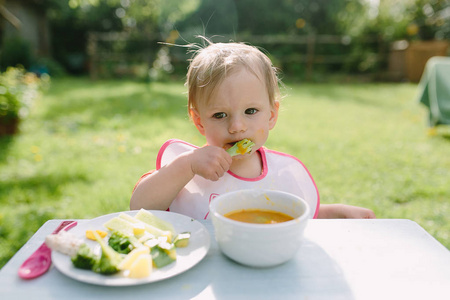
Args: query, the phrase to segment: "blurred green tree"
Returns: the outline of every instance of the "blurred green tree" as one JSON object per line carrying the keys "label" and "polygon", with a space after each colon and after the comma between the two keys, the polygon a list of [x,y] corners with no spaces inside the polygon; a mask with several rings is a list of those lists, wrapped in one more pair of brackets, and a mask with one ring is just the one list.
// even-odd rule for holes
{"label": "blurred green tree", "polygon": [[[188,43],[194,41],[195,35],[204,35],[208,37],[215,35],[224,35],[231,39],[236,36],[271,35],[299,36],[313,34],[343,36],[343,45],[329,45],[323,47],[328,54],[342,55],[342,51],[352,50],[347,63],[349,71],[372,71],[381,67],[379,55],[393,40],[421,38],[426,35],[438,38],[450,38],[450,0],[259,0],[66,0],[41,0],[47,7],[52,30],[54,57],[72,72],[85,72],[87,61],[86,53],[88,32],[127,32],[129,36],[151,41],[153,52],[160,48],[154,41],[165,41],[171,43]],[[294,50],[284,45],[274,45],[275,51],[280,51],[282,57]],[[130,42],[121,48],[132,51],[139,51],[139,44]],[[181,61],[185,58],[180,56],[183,48],[170,52]],[[295,49],[301,53],[304,49]]]}
{"label": "blurred green tree", "polygon": [[271,34],[292,34],[313,32],[319,34],[333,34],[340,33],[338,24],[337,13],[346,7],[346,0],[281,0],[277,1],[267,0],[242,0],[238,1],[228,0],[219,1],[213,0],[202,0],[198,10],[176,25],[179,30],[184,32],[188,29],[194,27],[199,27],[203,30],[202,34],[206,34],[211,35],[215,34],[246,33],[258,35]]}
{"label": "blurred green tree", "polygon": [[410,23],[408,24],[407,31],[409,35],[412,39],[428,40],[437,39],[450,39],[450,0],[413,0],[413,5],[410,5],[408,9],[408,14]]}
{"label": "blurred green tree", "polygon": [[[171,36],[173,25],[185,16],[196,9],[201,0],[186,0],[182,1],[170,0],[46,0],[48,15],[51,25],[51,29],[53,38],[52,43],[54,58],[64,65],[72,73],[82,73],[86,71],[87,65],[87,56],[86,51],[89,32],[112,32],[127,31],[131,36],[144,38],[155,37],[159,40],[165,40]],[[134,41],[129,46],[136,48]]]}

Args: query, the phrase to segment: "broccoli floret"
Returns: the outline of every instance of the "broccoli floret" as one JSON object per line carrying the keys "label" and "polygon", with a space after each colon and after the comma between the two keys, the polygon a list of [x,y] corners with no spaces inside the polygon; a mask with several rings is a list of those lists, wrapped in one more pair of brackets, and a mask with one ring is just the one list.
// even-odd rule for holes
{"label": "broccoli floret", "polygon": [[93,271],[101,274],[108,275],[116,273],[120,270],[118,267],[122,259],[121,255],[115,251],[112,247],[105,243],[101,237],[94,231],[94,235],[97,241],[100,245],[102,249],[101,257],[96,262],[93,267]]}
{"label": "broccoli floret", "polygon": [[138,243],[138,241],[135,237],[129,236],[126,235],[120,232],[114,231],[111,235],[108,241],[108,245],[112,247],[116,252],[123,254],[127,254],[136,247],[136,243]]}
{"label": "broccoli floret", "polygon": [[230,148],[226,150],[231,156],[242,155],[251,152],[252,148],[255,144],[252,141],[248,139],[244,139],[236,143]]}
{"label": "broccoli floret", "polygon": [[83,243],[84,244],[81,244],[75,256],[71,258],[71,260],[73,264],[76,268],[85,269],[89,270],[93,268],[94,264],[98,261],[99,258],[95,255],[91,249],[87,244]]}

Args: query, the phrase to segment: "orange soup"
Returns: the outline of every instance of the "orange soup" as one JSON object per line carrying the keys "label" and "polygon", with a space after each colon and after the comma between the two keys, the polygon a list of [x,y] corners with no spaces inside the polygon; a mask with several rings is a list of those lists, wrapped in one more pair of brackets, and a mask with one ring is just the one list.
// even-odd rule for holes
{"label": "orange soup", "polygon": [[248,223],[265,224],[272,224],[284,222],[288,221],[293,220],[293,217],[283,213],[275,211],[270,210],[250,209],[242,209],[244,210],[233,211],[224,215],[226,217],[234,220]]}

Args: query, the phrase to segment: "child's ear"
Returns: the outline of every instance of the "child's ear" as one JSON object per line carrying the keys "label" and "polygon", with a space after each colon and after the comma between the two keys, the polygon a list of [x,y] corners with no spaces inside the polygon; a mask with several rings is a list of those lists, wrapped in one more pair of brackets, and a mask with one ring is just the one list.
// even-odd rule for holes
{"label": "child's ear", "polygon": [[199,132],[203,135],[205,135],[205,130],[201,122],[201,120],[199,112],[195,109],[190,109],[189,112],[192,119],[195,125]]}
{"label": "child's ear", "polygon": [[273,129],[274,128],[277,121],[278,116],[279,106],[280,105],[279,101],[275,101],[274,104],[274,105],[271,110],[271,115],[269,121],[269,130]]}

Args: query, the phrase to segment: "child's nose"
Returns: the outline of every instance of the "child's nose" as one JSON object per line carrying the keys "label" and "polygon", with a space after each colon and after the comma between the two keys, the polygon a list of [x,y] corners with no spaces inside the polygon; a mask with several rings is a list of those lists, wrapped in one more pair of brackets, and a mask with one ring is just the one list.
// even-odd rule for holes
{"label": "child's nose", "polygon": [[247,129],[245,122],[242,118],[238,116],[239,117],[234,117],[230,119],[229,130],[230,133],[234,133],[243,132]]}

